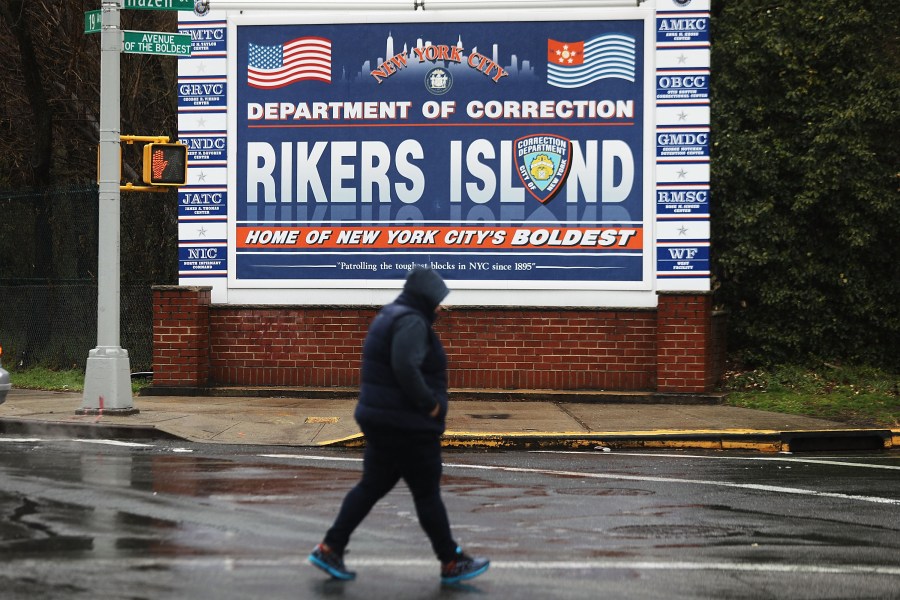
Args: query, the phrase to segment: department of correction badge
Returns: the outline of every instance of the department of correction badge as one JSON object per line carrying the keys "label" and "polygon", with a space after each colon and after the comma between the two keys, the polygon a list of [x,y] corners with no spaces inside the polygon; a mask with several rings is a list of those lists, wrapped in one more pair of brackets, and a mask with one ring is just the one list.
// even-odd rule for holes
{"label": "department of correction badge", "polygon": [[569,172],[571,148],[571,140],[552,134],[536,134],[517,139],[514,144],[515,162],[518,173],[526,189],[540,202],[546,204],[557,194],[562,187]]}

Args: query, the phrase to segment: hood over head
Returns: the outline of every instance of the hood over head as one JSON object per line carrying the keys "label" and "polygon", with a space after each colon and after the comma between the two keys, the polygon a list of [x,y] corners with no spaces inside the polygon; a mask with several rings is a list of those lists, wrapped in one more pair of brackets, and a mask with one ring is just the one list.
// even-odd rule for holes
{"label": "hood over head", "polygon": [[437,308],[450,292],[443,279],[437,272],[429,268],[421,267],[415,267],[408,274],[403,289],[405,294],[411,294],[423,300],[430,310]]}

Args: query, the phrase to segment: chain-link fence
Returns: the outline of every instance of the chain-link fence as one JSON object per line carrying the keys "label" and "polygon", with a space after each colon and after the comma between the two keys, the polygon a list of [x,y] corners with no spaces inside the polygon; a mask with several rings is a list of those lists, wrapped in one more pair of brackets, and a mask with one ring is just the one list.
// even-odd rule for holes
{"label": "chain-link fence", "polygon": [[[90,350],[97,346],[97,299],[98,193],[95,185],[61,189],[0,193],[0,341],[5,365],[17,367],[43,366],[56,369],[84,368]],[[120,345],[128,350],[132,372],[152,371],[152,285],[177,283],[177,200],[175,192],[165,194],[135,193],[123,194],[121,204],[121,314]]]}
{"label": "chain-link fence", "polygon": [[[97,345],[97,285],[93,282],[69,281],[38,285],[24,283],[16,285],[4,284],[0,279],[0,343],[4,350],[4,364],[16,366],[42,365],[51,368],[84,368],[89,351]],[[152,362],[152,295],[150,283],[121,286],[121,345],[128,350],[132,371],[150,371]]]}

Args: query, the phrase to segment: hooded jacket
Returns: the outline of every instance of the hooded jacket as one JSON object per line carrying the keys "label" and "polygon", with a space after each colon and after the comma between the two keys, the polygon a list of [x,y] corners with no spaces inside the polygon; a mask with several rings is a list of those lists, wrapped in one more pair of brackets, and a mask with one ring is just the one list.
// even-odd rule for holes
{"label": "hooded jacket", "polygon": [[[432,326],[436,318],[435,310],[449,292],[441,276],[431,269],[415,268],[408,276],[402,293],[391,303],[383,307],[370,326],[363,349],[359,402],[354,415],[364,433],[373,429],[444,433],[447,408],[447,360],[445,351]],[[441,407],[436,418],[429,415],[437,403]]]}

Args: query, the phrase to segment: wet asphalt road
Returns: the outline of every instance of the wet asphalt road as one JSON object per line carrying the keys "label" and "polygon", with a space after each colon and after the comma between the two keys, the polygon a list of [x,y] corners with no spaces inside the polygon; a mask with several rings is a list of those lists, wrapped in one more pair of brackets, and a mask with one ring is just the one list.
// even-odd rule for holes
{"label": "wet asphalt road", "polygon": [[491,570],[468,586],[440,587],[436,565],[405,488],[397,488],[376,507],[354,537],[346,563],[360,574],[354,583],[332,582],[304,561],[331,521],[343,496],[359,477],[360,451],[220,446],[153,441],[130,445],[111,441],[57,440],[0,435],[0,598],[189,598],[193,599],[300,598],[392,599],[445,598],[811,598],[900,598],[900,453],[775,455],[685,451],[663,452],[446,452],[444,494],[457,540],[470,552],[491,557]]}

